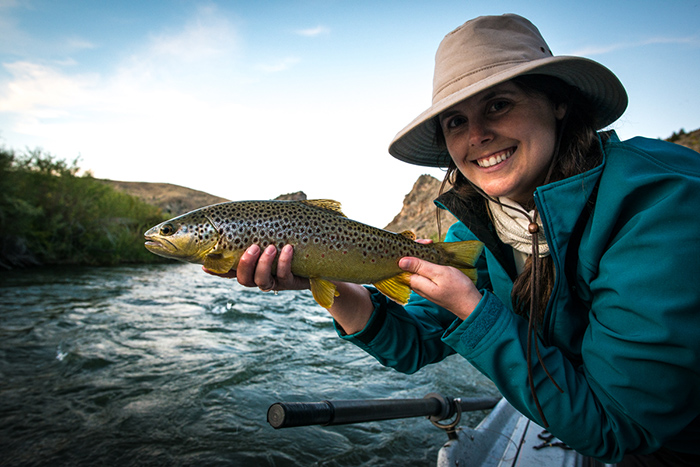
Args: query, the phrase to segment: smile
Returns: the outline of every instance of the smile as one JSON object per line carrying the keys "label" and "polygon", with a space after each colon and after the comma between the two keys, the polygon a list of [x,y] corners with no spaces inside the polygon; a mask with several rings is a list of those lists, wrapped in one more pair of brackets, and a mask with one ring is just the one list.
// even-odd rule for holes
{"label": "smile", "polygon": [[487,157],[482,158],[475,161],[480,167],[488,168],[496,165],[506,160],[511,157],[514,152],[514,147],[501,153]]}

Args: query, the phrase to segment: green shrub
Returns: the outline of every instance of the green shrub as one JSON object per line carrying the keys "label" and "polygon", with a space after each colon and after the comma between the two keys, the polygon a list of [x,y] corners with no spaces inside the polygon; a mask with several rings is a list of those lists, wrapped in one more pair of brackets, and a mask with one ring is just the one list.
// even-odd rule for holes
{"label": "green shrub", "polygon": [[9,267],[36,264],[115,264],[125,262],[151,262],[159,259],[144,249],[142,234],[147,228],[162,221],[165,217],[159,208],[145,203],[135,197],[118,191],[86,175],[79,176],[77,160],[69,164],[38,149],[21,154],[0,147],[0,266]]}

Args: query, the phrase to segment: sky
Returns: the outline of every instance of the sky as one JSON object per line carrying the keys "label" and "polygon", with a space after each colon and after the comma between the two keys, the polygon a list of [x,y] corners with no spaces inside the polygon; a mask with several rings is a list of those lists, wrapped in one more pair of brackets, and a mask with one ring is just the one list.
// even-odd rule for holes
{"label": "sky", "polygon": [[624,140],[638,135],[663,139],[680,130],[690,131],[700,128],[700,0],[512,1],[486,0],[383,1],[379,0],[200,1],[188,0],[0,0],[0,146],[17,151],[40,149],[62,160],[73,161],[99,178],[177,184],[233,200],[266,199],[301,190],[312,198],[336,198],[349,218],[382,228],[401,210],[403,200],[421,173],[443,178],[442,170],[407,165],[392,158],[386,150],[394,135],[430,105],[435,51],[444,35],[473,17],[488,14],[516,13],[529,18],[539,29],[555,55],[579,55],[598,61],[615,72],[627,89],[630,101],[627,112],[612,126]]}

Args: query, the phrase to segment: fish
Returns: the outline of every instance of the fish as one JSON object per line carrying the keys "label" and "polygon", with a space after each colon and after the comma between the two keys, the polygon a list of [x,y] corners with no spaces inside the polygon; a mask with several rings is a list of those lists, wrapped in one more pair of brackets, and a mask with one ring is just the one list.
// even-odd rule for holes
{"label": "fish", "polygon": [[256,243],[262,250],[273,244],[279,250],[288,243],[294,247],[291,268],[292,274],[309,279],[312,294],[317,303],[325,308],[330,308],[339,294],[331,281],[371,284],[389,298],[401,304],[407,303],[410,293],[410,273],[399,268],[398,259],[408,256],[420,258],[441,265],[454,266],[475,282],[477,278],[475,264],[484,247],[480,241],[418,243],[412,231],[396,233],[370,226],[347,218],[342,212],[340,203],[334,200],[322,199],[297,201],[235,201],[216,204],[198,209],[158,224],[145,232],[145,248],[156,255],[202,265],[213,273],[224,274],[235,268],[246,249]]}

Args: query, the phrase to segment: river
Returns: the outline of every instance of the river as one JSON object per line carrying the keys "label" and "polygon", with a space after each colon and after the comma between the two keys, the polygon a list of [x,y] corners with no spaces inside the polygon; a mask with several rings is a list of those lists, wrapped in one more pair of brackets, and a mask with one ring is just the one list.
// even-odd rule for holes
{"label": "river", "polygon": [[[338,339],[328,313],[315,304],[309,292],[281,292],[275,295],[241,287],[235,281],[204,275],[198,266],[181,263],[138,266],[50,268],[0,272],[0,464],[6,466],[116,465],[171,466],[333,466],[434,465],[438,449],[448,438],[424,418],[419,418],[329,427],[306,427],[275,430],[266,423],[267,407],[277,401],[317,401],[330,399],[420,398],[431,391],[453,397],[498,394],[491,383],[456,355],[409,376],[384,367],[356,347]],[[476,413],[464,423],[474,426],[484,413]]]}

